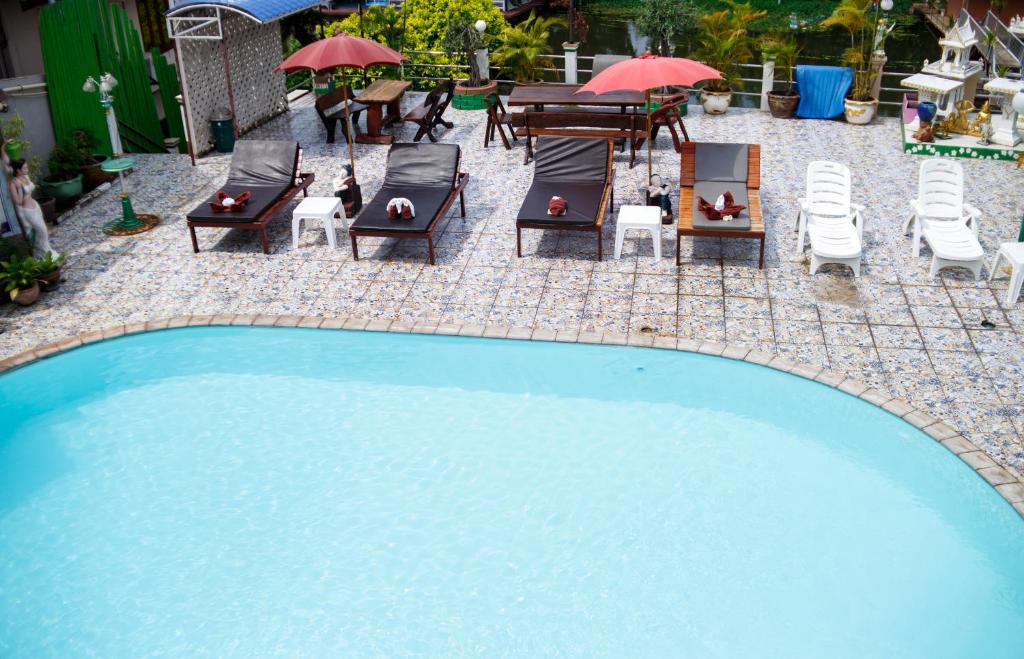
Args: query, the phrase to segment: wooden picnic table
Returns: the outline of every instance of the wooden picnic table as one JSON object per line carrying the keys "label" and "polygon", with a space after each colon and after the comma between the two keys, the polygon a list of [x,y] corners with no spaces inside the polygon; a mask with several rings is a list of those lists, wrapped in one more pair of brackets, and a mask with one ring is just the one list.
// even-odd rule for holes
{"label": "wooden picnic table", "polygon": [[[411,85],[411,81],[384,79],[378,79],[360,93],[355,101],[367,106],[367,132],[356,137],[358,143],[391,144],[394,139],[393,135],[386,135],[382,133],[382,128],[401,121],[401,114],[400,101],[405,92]],[[387,105],[387,115],[382,111]]]}
{"label": "wooden picnic table", "polygon": [[629,106],[635,108],[644,106],[646,102],[645,92],[629,90],[595,94],[591,92],[575,93],[583,85],[559,84],[541,84],[535,85],[516,86],[509,97],[507,106],[533,106],[538,111],[543,111],[545,105],[576,105],[602,107],[620,107],[624,113]]}

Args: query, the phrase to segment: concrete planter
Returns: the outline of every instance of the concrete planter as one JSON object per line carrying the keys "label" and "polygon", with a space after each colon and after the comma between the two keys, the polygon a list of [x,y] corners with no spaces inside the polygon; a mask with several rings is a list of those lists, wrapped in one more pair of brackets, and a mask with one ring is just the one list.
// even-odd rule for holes
{"label": "concrete planter", "polygon": [[701,103],[706,114],[715,115],[725,114],[730,105],[732,95],[731,91],[725,92],[718,92],[703,90],[701,92]]}
{"label": "concrete planter", "polygon": [[875,116],[877,112],[879,102],[876,98],[866,101],[856,101],[848,98],[844,100],[844,114],[847,122],[856,125],[865,125],[871,122]]}
{"label": "concrete planter", "polygon": [[493,93],[497,88],[497,81],[488,81],[487,83],[475,87],[471,87],[462,83],[456,84],[452,104],[454,108],[461,110],[485,110],[487,106],[484,100],[488,94]]}

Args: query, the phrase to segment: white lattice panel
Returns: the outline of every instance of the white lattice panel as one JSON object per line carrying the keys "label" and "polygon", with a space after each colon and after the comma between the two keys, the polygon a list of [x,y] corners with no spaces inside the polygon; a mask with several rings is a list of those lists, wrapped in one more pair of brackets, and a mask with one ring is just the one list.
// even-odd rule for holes
{"label": "white lattice panel", "polygon": [[[273,70],[281,61],[282,53],[279,23],[260,24],[240,15],[226,12],[222,21],[223,41],[178,39],[177,44],[180,49],[183,70],[180,74],[187,90],[190,132],[196,155],[212,149],[212,137],[209,122],[214,113],[222,108],[231,109],[225,69],[225,53],[227,60],[234,100],[234,116],[239,136],[287,109],[287,97],[284,74]],[[209,34],[216,34],[215,28],[209,28]]]}

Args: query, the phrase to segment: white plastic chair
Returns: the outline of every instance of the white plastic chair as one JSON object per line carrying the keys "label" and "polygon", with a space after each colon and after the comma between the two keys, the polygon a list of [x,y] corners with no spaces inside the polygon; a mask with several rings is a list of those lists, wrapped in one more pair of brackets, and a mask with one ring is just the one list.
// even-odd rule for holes
{"label": "white plastic chair", "polygon": [[863,206],[851,202],[852,187],[850,170],[844,164],[827,161],[813,161],[808,166],[806,180],[806,196],[798,199],[800,206],[798,217],[798,234],[797,249],[802,252],[805,247],[805,236],[810,225],[829,226],[844,226],[851,223],[856,226],[858,238],[863,239]]}
{"label": "white plastic chair", "polygon": [[812,276],[824,263],[836,263],[846,265],[852,269],[855,276],[859,276],[862,251],[864,221],[862,213],[863,207],[851,202],[852,183],[849,169],[843,164],[825,161],[816,161],[808,164],[806,197],[799,199],[800,207],[798,218],[798,251],[803,252],[805,235],[810,238],[812,252],[810,270]]}
{"label": "white plastic chair", "polygon": [[911,200],[911,213],[903,227],[904,234],[912,232],[912,254],[919,257],[922,237],[927,242],[933,253],[930,276],[934,277],[941,269],[948,267],[963,267],[969,269],[979,280],[984,260],[984,252],[978,240],[978,234],[981,211],[964,202],[964,179],[961,164],[949,159],[930,159],[922,162],[919,175],[919,186],[917,199]]}

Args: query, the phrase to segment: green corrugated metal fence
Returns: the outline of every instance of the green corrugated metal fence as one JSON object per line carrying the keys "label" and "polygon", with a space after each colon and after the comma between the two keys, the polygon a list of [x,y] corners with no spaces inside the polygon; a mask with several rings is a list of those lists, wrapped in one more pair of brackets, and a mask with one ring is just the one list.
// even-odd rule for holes
{"label": "green corrugated metal fence", "polygon": [[143,55],[141,37],[121,6],[109,4],[104,0],[62,0],[41,9],[39,20],[39,29],[55,135],[59,141],[70,137],[74,130],[86,128],[96,137],[101,152],[111,154],[109,137],[97,94],[84,92],[81,87],[89,75],[96,77],[105,72],[111,73],[119,82],[113,93],[115,99],[114,106],[119,122],[130,127],[138,137],[122,134],[122,141],[127,150],[142,152],[156,150],[153,145],[162,145],[164,136],[157,114],[148,67]]}
{"label": "green corrugated metal fence", "polygon": [[175,68],[171,66],[155,46],[150,52],[159,86],[161,100],[169,136],[179,138],[179,153],[187,153],[187,147],[180,109],[175,97],[179,93],[180,87]]}

